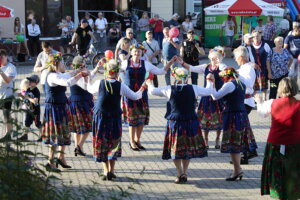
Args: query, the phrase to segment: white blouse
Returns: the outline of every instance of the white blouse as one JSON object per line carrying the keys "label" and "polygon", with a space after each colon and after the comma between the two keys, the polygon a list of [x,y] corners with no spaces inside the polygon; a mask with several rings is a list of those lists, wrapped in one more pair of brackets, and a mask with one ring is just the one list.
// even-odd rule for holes
{"label": "white blouse", "polygon": [[[152,64],[146,60],[145,61],[145,67],[146,71],[156,75],[162,75],[166,74],[166,70],[165,72],[164,68],[159,68]],[[121,70],[124,71],[125,71],[128,65],[128,60],[124,60],[123,62],[122,60],[121,66]],[[134,67],[130,65],[129,65],[129,67]],[[141,65],[140,66],[141,68]]]}
{"label": "white blouse", "polygon": [[[169,100],[171,96],[171,87],[170,85],[162,87],[156,88],[152,85],[149,85],[148,88],[148,93],[152,95],[163,97],[167,97]],[[206,88],[201,87],[197,85],[192,85],[196,98],[200,96],[208,96],[212,94],[213,90],[213,84],[211,81],[207,81],[207,84]],[[184,86],[187,84],[178,84],[178,86]]]}
{"label": "white blouse", "polygon": [[[190,64],[190,69],[188,70],[195,73],[204,74],[205,70],[208,65],[206,64],[202,64],[197,66],[191,66]],[[219,69],[221,70],[225,69],[227,66],[225,64],[221,63],[220,62]]]}
{"label": "white blouse", "polygon": [[267,101],[261,102],[257,102],[257,112],[260,116],[265,117],[266,117],[270,116],[271,112],[271,106],[273,102],[274,99],[272,99]]}
{"label": "white blouse", "polygon": [[226,82],[228,83],[224,83],[222,87],[222,88],[217,91],[216,91],[215,87],[212,94],[213,95],[211,95],[214,100],[216,100],[220,99],[228,94],[232,93],[235,89],[236,88],[234,84],[231,82]]}
{"label": "white blouse", "polygon": [[[137,100],[142,98],[142,96],[143,92],[141,91],[133,92],[128,86],[123,83],[121,83],[120,94],[120,95],[125,96],[130,99],[133,100]],[[99,88],[100,86],[101,80],[98,80],[93,83],[92,83],[89,81],[87,85],[87,91],[92,94],[95,94],[99,92]],[[111,79],[105,79],[108,81],[112,83],[116,81],[117,80]]]}
{"label": "white blouse", "polygon": [[69,87],[76,84],[77,80],[76,82],[75,76],[74,78],[71,73],[59,73],[61,72],[54,73],[52,72],[48,74],[47,79],[47,83],[48,83],[50,87],[54,87],[59,85],[62,86]]}
{"label": "white blouse", "polygon": [[[241,66],[240,67],[238,71],[239,75],[239,80],[245,84],[246,86],[246,94],[250,94],[251,96],[254,92],[254,90],[253,88],[255,83],[256,77],[256,75],[253,64],[249,62]],[[247,105],[248,105],[251,107],[255,107],[255,102],[253,97],[245,99],[244,103]]]}

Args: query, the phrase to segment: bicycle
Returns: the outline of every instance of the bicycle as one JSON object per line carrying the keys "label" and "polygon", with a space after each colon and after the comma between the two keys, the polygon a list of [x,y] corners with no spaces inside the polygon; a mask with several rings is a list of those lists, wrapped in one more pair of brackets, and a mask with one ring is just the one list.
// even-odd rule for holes
{"label": "bicycle", "polygon": [[[83,57],[85,61],[88,66],[92,66],[92,68],[95,68],[98,63],[100,59],[104,57],[104,53],[99,53],[96,49],[93,44],[90,44],[88,48],[87,47],[87,52]],[[78,53],[78,49],[73,47],[72,53],[67,54],[69,53],[63,55],[62,58],[66,67],[67,70],[71,70],[72,68],[72,62],[75,56],[79,55]]]}

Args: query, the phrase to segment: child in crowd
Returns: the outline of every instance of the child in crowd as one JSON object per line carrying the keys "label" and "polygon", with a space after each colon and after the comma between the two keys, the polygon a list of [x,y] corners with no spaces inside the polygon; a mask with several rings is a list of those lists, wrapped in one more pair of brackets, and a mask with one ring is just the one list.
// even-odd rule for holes
{"label": "child in crowd", "polygon": [[[40,92],[37,86],[39,82],[39,78],[37,75],[33,75],[29,77],[28,77],[21,82],[21,92],[20,96],[24,99],[24,107],[27,111],[24,116],[23,120],[26,128],[25,133],[22,137],[18,138],[21,140],[28,140],[28,132],[33,122],[35,122],[36,127],[41,131],[40,110]],[[38,141],[41,141],[40,137]]]}

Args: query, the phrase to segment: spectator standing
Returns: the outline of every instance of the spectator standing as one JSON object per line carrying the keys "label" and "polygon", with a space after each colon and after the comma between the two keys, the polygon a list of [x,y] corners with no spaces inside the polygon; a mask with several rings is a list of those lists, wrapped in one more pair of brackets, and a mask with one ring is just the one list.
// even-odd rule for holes
{"label": "spectator standing", "polygon": [[[128,28],[127,30],[126,28],[126,34],[124,38],[128,38],[130,41],[130,46],[134,44],[137,44],[137,42],[134,37],[133,29],[132,28]],[[116,61],[119,55],[119,51],[122,49],[120,49],[121,47],[122,37],[118,42],[116,46],[115,53],[115,57]]]}
{"label": "spectator standing", "polygon": [[17,54],[21,53],[20,52],[21,44],[23,44],[25,48],[26,52],[29,57],[28,60],[31,60],[30,54],[29,50],[27,46],[27,41],[25,35],[26,35],[25,32],[25,28],[24,24],[21,24],[20,19],[19,17],[16,17],[14,23],[14,32],[15,36],[22,35],[24,37],[24,41],[17,44]]}
{"label": "spectator standing", "polygon": [[185,21],[182,23],[183,33],[183,39],[187,39],[187,32],[191,30],[194,30],[194,27],[192,22],[191,21],[191,17],[192,16],[188,15],[185,17]]}
{"label": "spectator standing", "polygon": [[75,30],[75,25],[73,21],[72,20],[71,16],[66,16],[67,26],[68,24],[67,29],[68,27],[67,37],[68,43],[72,41],[71,40],[76,29]]}
{"label": "spectator standing", "polygon": [[97,42],[96,38],[95,38],[89,25],[88,26],[88,22],[86,19],[82,19],[80,25],[76,30],[75,34],[73,36],[72,40],[70,44],[75,44],[75,40],[76,41],[78,54],[81,56],[85,55],[86,54],[90,44],[91,38],[95,41],[93,42]]}
{"label": "spectator standing", "polygon": [[[169,28],[167,27],[165,27],[163,31],[165,38],[164,36],[163,43],[163,50],[162,48],[163,62],[164,66],[166,66],[174,56],[177,56],[180,48],[181,46],[178,38],[170,38],[169,35]],[[171,85],[171,81],[170,76],[171,69],[168,69],[167,73],[165,75],[165,79],[166,85]]]}
{"label": "spectator standing", "polygon": [[61,32],[60,47],[60,51],[63,55],[65,51],[65,47],[66,49],[68,54],[69,53],[71,52],[69,44],[70,40],[68,38],[68,25],[66,20],[64,19],[63,18],[61,22],[58,26],[60,30],[61,28],[62,34]]}
{"label": "spectator standing", "polygon": [[263,38],[264,42],[268,43],[271,48],[272,48],[276,45],[274,45],[274,40],[276,36],[276,32],[277,28],[275,23],[274,22],[273,16],[268,16],[267,20],[267,24],[265,25],[264,30]]}
{"label": "spectator standing", "polygon": [[88,22],[88,23],[92,30],[94,29],[94,21],[91,17],[90,19],[90,13],[88,12],[85,13],[85,18]]}
{"label": "spectator standing", "polygon": [[180,16],[176,13],[174,14],[173,14],[172,18],[169,22],[169,28],[171,28],[175,27],[179,29],[180,29],[180,24],[178,20]]}
{"label": "spectator standing", "polygon": [[108,24],[107,19],[103,17],[103,13],[101,12],[99,12],[98,15],[98,17],[95,22],[96,36],[97,42],[98,40],[97,50],[101,52],[105,52],[104,51],[106,47],[106,42],[107,38],[106,35],[106,31]]}
{"label": "spectator standing", "polygon": [[13,89],[13,84],[14,80],[17,75],[16,67],[12,64],[8,62],[8,55],[6,51],[7,50],[2,49],[1,51],[0,49],[0,62],[1,60],[0,67],[0,109],[2,110],[3,114],[2,114],[5,127],[5,134],[9,133],[12,129],[12,124],[9,123],[11,117],[10,115],[14,92]]}
{"label": "spectator standing", "polygon": [[299,171],[300,161],[299,153],[300,149],[300,125],[299,121],[300,115],[300,101],[295,98],[298,91],[298,87],[296,81],[288,77],[280,81],[278,89],[278,96],[281,98],[263,101],[258,94],[255,98],[257,103],[257,112],[264,117],[271,116],[271,125],[264,154],[261,178],[261,195],[270,195],[270,197],[278,199],[299,199],[300,197],[299,183],[300,177],[300,169]]}
{"label": "spectator standing", "polygon": [[164,24],[163,26],[164,21],[161,19],[160,19],[158,14],[156,14],[155,13],[154,18],[150,19],[149,22],[152,25],[153,29],[153,35],[155,40],[158,41],[160,48],[161,50],[162,48],[162,44],[164,36],[163,32]]}
{"label": "spectator standing", "polygon": [[[153,32],[151,31],[147,31],[146,34],[146,40],[142,43],[146,50],[146,52],[145,53],[148,58],[148,61],[154,65],[154,66],[158,66],[159,62],[160,58],[159,60],[160,48],[158,42],[154,39],[153,38]],[[158,82],[157,75],[154,75],[153,83],[155,87],[158,87]]]}
{"label": "spectator standing", "polygon": [[118,24],[113,24],[111,28],[110,27],[109,32],[108,34],[110,43],[117,43],[121,36],[121,34],[120,30],[117,25]]}
{"label": "spectator standing", "polygon": [[41,32],[40,28],[38,24],[36,24],[36,20],[34,19],[32,19],[30,24],[27,25],[28,35],[28,45],[30,53],[30,56],[33,57],[39,53],[40,51],[40,41],[39,39]]}
{"label": "spectator standing", "polygon": [[132,20],[130,16],[129,17],[129,13],[128,11],[124,11],[123,14],[124,15],[120,18],[121,32],[123,37],[125,37],[127,28],[132,28]]}
{"label": "spectator standing", "polygon": [[[228,47],[232,47],[234,34],[235,30],[235,24],[232,18],[233,17],[228,15],[227,20],[223,22],[222,26],[222,30],[225,30],[226,42],[227,40],[226,46]],[[222,32],[221,33],[222,35]]]}
{"label": "spectator standing", "polygon": [[[188,32],[187,30],[187,40],[185,40],[182,44],[180,51],[180,54],[182,58],[183,56],[183,61],[190,65],[194,66],[198,66],[199,64],[199,55],[204,56],[205,54],[205,52],[201,45],[200,41],[194,39],[194,34],[195,34],[193,30],[189,30]],[[191,77],[193,86],[194,85],[198,85],[198,81],[197,83],[198,77],[198,73],[191,72]]]}
{"label": "spectator standing", "polygon": [[290,68],[289,75],[289,77],[291,77],[297,80],[299,67],[298,57],[300,54],[300,23],[298,22],[294,22],[293,25],[293,29],[292,34],[287,36],[285,39],[284,44],[284,48],[288,49],[290,53],[293,57],[293,62]]}
{"label": "spectator standing", "polygon": [[286,14],[283,19],[281,21],[279,27],[280,34],[279,35],[284,38],[286,37],[290,29],[290,24],[288,20]]}
{"label": "spectator standing", "polygon": [[263,24],[263,20],[262,19],[258,19],[258,24],[255,28],[254,31],[262,33],[261,34],[263,38],[264,32],[263,34],[265,26]]}
{"label": "spectator standing", "polygon": [[[119,58],[120,62],[123,62],[125,60],[129,60],[130,56],[131,56],[130,53],[130,48],[131,44],[130,41],[131,43],[130,39],[126,38],[122,38],[121,41],[120,49]],[[123,73],[120,74],[123,75]]]}
{"label": "spectator standing", "polygon": [[138,24],[139,18],[136,13],[137,12],[132,11],[131,14],[132,27],[134,31],[134,33],[137,33],[138,29]]}
{"label": "spectator standing", "polygon": [[141,19],[139,19],[138,24],[139,29],[140,31],[140,35],[141,41],[145,41],[146,39],[146,35],[145,35],[148,30],[149,32],[149,20],[148,13],[146,12],[144,12]]}
{"label": "spectator standing", "polygon": [[[249,33],[248,33],[244,35],[243,40],[244,38],[244,42],[243,46],[246,47],[246,48],[248,52],[248,54],[249,54],[251,50],[251,46],[253,42],[253,36]],[[249,59],[249,56],[248,57]]]}
{"label": "spectator standing", "polygon": [[288,76],[289,69],[293,61],[293,59],[291,55],[288,50],[283,48],[283,37],[278,37],[274,39],[275,47],[269,52],[267,62],[268,73],[270,81],[270,90],[269,99],[276,99],[277,95],[277,91],[279,83],[282,79]]}
{"label": "spectator standing", "polygon": [[45,82],[47,74],[48,74],[48,70],[46,64],[47,61],[50,55],[57,53],[59,52],[57,51],[52,49],[51,43],[43,41],[41,47],[42,45],[42,52],[40,52],[37,58],[33,71],[36,72],[41,72],[41,77],[40,82],[42,86],[43,90],[44,88]]}

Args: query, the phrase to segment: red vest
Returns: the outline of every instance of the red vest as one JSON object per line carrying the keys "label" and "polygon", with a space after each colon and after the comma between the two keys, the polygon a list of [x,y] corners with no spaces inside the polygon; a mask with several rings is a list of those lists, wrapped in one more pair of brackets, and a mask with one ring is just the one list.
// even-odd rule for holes
{"label": "red vest", "polygon": [[268,138],[268,142],[275,144],[280,144],[284,145],[293,144],[300,144],[300,102],[294,98],[290,98],[286,97],[284,98],[280,98],[274,100],[271,106],[271,111],[272,121],[270,131]]}

